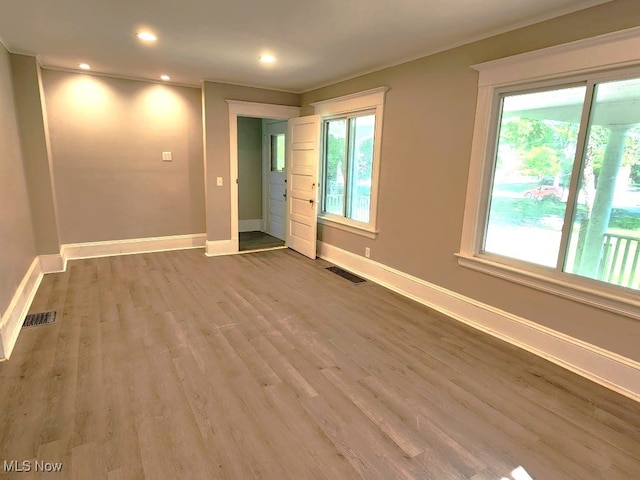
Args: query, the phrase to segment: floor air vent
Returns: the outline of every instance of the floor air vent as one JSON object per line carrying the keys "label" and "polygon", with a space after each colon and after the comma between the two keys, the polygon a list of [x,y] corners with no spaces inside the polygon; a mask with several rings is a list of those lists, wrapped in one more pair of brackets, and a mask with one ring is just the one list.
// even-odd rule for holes
{"label": "floor air vent", "polygon": [[328,270],[354,283],[361,283],[366,281],[366,280],[351,273],[339,267],[333,266],[331,267],[327,267],[327,271]]}
{"label": "floor air vent", "polygon": [[51,324],[55,323],[56,315],[56,311],[50,311],[48,312],[36,313],[27,315],[22,328],[32,327]]}

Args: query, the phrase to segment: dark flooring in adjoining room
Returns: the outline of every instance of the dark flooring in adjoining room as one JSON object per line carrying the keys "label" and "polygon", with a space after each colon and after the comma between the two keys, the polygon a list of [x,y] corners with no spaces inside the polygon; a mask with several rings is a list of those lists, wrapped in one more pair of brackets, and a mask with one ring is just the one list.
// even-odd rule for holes
{"label": "dark flooring in adjoining room", "polygon": [[[355,285],[326,270],[328,262],[308,259],[286,249],[246,255],[207,258],[201,249],[71,261],[66,273],[45,275],[31,311],[57,310],[56,324],[22,330],[10,361],[0,364],[0,460],[63,462],[63,472],[46,478],[97,479],[376,479],[493,480],[521,478],[510,473],[519,467],[535,480],[640,479],[640,408],[639,404],[535,356],[436,313],[370,282]],[[8,474],[0,478],[42,478],[31,474]]]}
{"label": "dark flooring in adjoining room", "polygon": [[264,232],[258,231],[254,231],[250,232],[239,232],[239,250],[242,251],[254,250],[281,247],[285,245],[284,241],[279,239]]}

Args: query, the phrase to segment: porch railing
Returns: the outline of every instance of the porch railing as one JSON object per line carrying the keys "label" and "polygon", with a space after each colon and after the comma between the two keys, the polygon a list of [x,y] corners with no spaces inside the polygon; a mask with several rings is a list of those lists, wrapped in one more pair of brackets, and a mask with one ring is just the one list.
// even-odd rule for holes
{"label": "porch railing", "polygon": [[[370,196],[366,195],[357,195],[352,199],[353,203],[351,207],[351,218],[356,221],[367,222],[369,221],[370,204]],[[339,194],[327,194],[326,196],[324,208],[326,212],[335,213],[340,212],[342,215],[343,203],[343,196]]]}
{"label": "porch railing", "polygon": [[610,233],[605,233],[604,238],[603,252],[600,263],[598,279],[608,282],[627,287],[636,289],[640,288],[640,238]]}

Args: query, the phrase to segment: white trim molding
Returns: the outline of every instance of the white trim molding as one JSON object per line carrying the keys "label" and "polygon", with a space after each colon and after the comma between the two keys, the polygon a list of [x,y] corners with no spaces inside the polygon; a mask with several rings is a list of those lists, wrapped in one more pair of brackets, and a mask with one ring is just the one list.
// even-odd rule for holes
{"label": "white trim molding", "polygon": [[249,219],[245,220],[239,220],[239,232],[244,232],[261,231],[263,227],[263,223],[262,219]]}
{"label": "white trim molding", "polygon": [[479,79],[479,86],[499,86],[550,79],[619,68],[638,64],[640,53],[640,26],[628,29],[537,50],[473,65],[472,68],[480,72]]}
{"label": "white trim molding", "polygon": [[369,259],[360,256],[323,242],[318,242],[318,256],[448,316],[541,357],[610,389],[640,402],[640,362],[635,361],[504,311],[428,282]]}
{"label": "white trim molding", "polygon": [[2,316],[0,323],[0,361],[9,359],[15,345],[25,317],[28,313],[32,302],[43,277],[43,273],[40,259],[36,256],[19,285],[6,311]]}
{"label": "white trim molding", "polygon": [[[238,143],[237,120],[239,116],[245,116],[257,118],[264,118],[286,120],[300,116],[301,107],[240,101],[227,99],[226,101],[229,109],[229,143],[230,152],[229,159],[229,186],[230,198],[231,244],[224,247],[212,247],[213,251],[224,250],[226,254],[238,253],[239,249],[238,244],[239,223],[238,214]],[[207,246],[207,255],[218,255],[223,253],[210,254]]]}
{"label": "white trim molding", "polygon": [[119,240],[70,244],[63,244],[61,248],[61,252],[65,267],[68,260],[122,255],[157,252],[195,248],[201,248],[205,246],[206,234],[191,234],[189,235],[182,235]]}
{"label": "white trim molding", "polygon": [[238,253],[238,244],[232,240],[224,240],[212,241],[206,240],[206,246],[205,255],[209,257],[234,254]]}
{"label": "white trim molding", "polygon": [[379,105],[384,105],[386,92],[390,89],[386,86],[381,86],[373,89],[324,100],[313,102],[310,105],[314,107],[314,113],[322,116],[333,115],[371,108],[375,107]]}
{"label": "white trim molding", "polygon": [[246,116],[260,118],[266,118],[274,120],[285,120],[299,116],[302,107],[272,104],[242,101],[227,99],[226,102],[229,106],[229,111],[237,116]]}

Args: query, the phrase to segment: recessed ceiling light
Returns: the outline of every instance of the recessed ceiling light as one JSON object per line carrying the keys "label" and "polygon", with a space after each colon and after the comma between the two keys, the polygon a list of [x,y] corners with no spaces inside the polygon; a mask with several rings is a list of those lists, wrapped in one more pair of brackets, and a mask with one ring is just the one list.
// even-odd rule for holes
{"label": "recessed ceiling light", "polygon": [[272,55],[268,54],[264,54],[259,57],[260,62],[270,64],[270,63],[274,63],[276,60],[276,58]]}
{"label": "recessed ceiling light", "polygon": [[160,78],[161,80],[166,81],[170,80],[171,77],[167,75],[161,75]]}
{"label": "recessed ceiling light", "polygon": [[90,70],[91,68],[89,64],[85,63],[81,63],[77,66],[81,69],[84,70]]}
{"label": "recessed ceiling light", "polygon": [[136,33],[136,36],[141,40],[149,42],[153,42],[157,40],[157,36],[154,34],[150,32],[146,31],[144,31]]}

